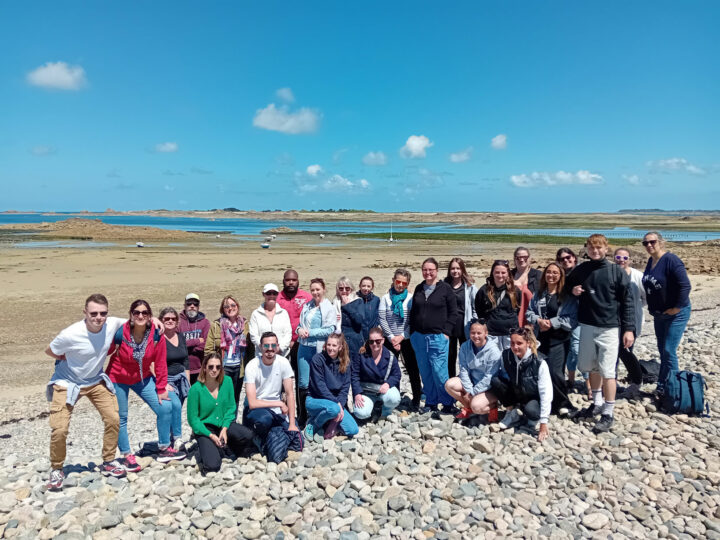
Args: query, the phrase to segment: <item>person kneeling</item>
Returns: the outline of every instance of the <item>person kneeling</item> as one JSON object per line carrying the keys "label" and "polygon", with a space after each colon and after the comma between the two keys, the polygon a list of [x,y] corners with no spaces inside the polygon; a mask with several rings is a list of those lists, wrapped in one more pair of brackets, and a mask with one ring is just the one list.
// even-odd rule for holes
{"label": "person kneeling", "polygon": [[[370,418],[377,405],[383,407],[378,412],[384,417],[388,416],[399,404],[401,399],[399,388],[401,373],[396,356],[383,346],[384,340],[382,329],[378,327],[369,329],[369,338],[364,346],[360,348],[358,353],[353,354],[351,370],[351,377],[354,400],[354,414],[356,418],[362,420]],[[374,420],[378,419],[373,415]]]}
{"label": "person kneeling", "polygon": [[[289,450],[302,451],[302,437],[296,425],[295,417],[294,374],[289,360],[278,354],[279,347],[278,338],[275,333],[268,331],[261,335],[259,342],[260,357],[256,357],[249,362],[245,369],[245,387],[247,399],[243,414],[243,425],[252,428],[259,440],[262,451],[268,461],[279,463],[285,460]],[[283,390],[287,401],[282,400]]]}
{"label": "person kneeling", "polygon": [[187,417],[198,444],[200,468],[202,472],[218,471],[229,447],[235,456],[247,456],[253,453],[255,446],[253,442],[254,433],[250,428],[238,424],[234,421],[236,414],[233,384],[231,378],[224,375],[222,361],[219,355],[212,353],[203,361],[197,382],[190,389],[187,401]]}
{"label": "person kneeling", "polygon": [[488,341],[488,333],[486,324],[479,322],[474,322],[470,327],[470,340],[463,343],[460,348],[459,355],[459,377],[453,377],[446,382],[445,389],[450,395],[462,404],[463,408],[456,418],[461,419],[467,418],[473,414],[488,414],[488,422],[498,422],[497,398],[490,390],[491,380],[500,370],[502,353],[494,344]]}
{"label": "person kneeling", "polygon": [[511,330],[510,341],[510,348],[503,351],[501,371],[491,379],[491,389],[493,393],[507,409],[506,414],[499,426],[504,429],[520,424],[522,420],[520,412],[521,409],[530,427],[536,430],[539,423],[538,441],[543,441],[549,434],[547,426],[553,397],[553,388],[548,366],[545,361],[537,356],[537,344],[532,327],[528,326]]}
{"label": "person kneeling", "polygon": [[339,428],[346,436],[351,437],[357,434],[359,430],[355,420],[345,408],[351,383],[350,361],[347,344],[342,334],[332,334],[327,339],[323,352],[316,354],[312,359],[310,365],[309,391],[306,401],[306,406],[308,417],[308,422],[305,429],[306,438],[312,440],[315,430],[324,429],[324,439],[333,439]]}

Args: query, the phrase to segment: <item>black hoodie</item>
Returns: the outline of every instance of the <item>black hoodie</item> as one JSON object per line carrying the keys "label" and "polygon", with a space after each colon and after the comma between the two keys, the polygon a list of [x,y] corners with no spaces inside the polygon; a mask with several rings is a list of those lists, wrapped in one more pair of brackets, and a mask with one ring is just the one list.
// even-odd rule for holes
{"label": "black hoodie", "polygon": [[[509,336],[510,330],[519,326],[518,314],[521,306],[521,294],[519,290],[515,289],[516,299],[516,308],[513,308],[511,298],[507,292],[505,284],[498,288],[494,288],[493,294],[496,301],[496,307],[493,306],[488,296],[488,285],[486,284],[480,288],[475,298],[475,306],[478,319],[485,319],[489,334],[493,336]],[[498,300],[501,295],[502,299]]]}

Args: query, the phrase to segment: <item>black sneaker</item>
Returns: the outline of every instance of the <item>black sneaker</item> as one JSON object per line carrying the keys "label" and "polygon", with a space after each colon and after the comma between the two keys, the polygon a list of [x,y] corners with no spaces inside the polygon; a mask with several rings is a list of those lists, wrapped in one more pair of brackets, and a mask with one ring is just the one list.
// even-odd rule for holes
{"label": "black sneaker", "polygon": [[569,415],[569,418],[576,422],[593,420],[596,417],[601,415],[602,411],[602,406],[598,406],[594,404],[592,404],[587,407],[581,410],[576,410],[573,414]]}
{"label": "black sneaker", "polygon": [[438,406],[436,405],[426,405],[422,407],[421,406],[418,412],[421,414],[431,413],[439,411],[438,410]]}
{"label": "black sneaker", "polygon": [[459,414],[460,413],[460,409],[459,409],[453,405],[448,405],[450,406],[443,406],[442,411],[441,409],[440,414],[445,415],[451,415],[455,416]]}
{"label": "black sneaker", "polygon": [[610,431],[612,427],[614,420],[613,416],[605,414],[604,413],[596,423],[593,429],[593,433],[602,433]]}

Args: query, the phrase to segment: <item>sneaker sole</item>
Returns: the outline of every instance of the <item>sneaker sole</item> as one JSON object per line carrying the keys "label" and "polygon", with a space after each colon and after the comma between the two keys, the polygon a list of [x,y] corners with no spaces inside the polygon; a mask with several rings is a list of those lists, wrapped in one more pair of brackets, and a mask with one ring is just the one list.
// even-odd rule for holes
{"label": "sneaker sole", "polygon": [[100,471],[103,476],[109,477],[122,478],[126,477],[127,471],[127,469],[125,472],[119,473],[114,473],[110,471]]}
{"label": "sneaker sole", "polygon": [[161,463],[166,463],[172,461],[185,459],[186,458],[185,454],[180,456],[162,457],[160,456],[156,458],[156,462],[157,461]]}
{"label": "sneaker sole", "polygon": [[62,485],[57,486],[55,485],[48,485],[47,488],[48,492],[49,491],[55,492],[62,491]]}

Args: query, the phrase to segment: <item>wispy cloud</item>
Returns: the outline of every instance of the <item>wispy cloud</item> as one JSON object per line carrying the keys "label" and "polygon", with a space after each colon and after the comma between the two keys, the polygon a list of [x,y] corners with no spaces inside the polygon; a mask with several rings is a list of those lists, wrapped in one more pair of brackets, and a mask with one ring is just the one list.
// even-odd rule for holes
{"label": "wispy cloud", "polygon": [[649,161],[645,164],[650,168],[650,172],[662,172],[666,173],[679,172],[687,172],[694,175],[702,176],[707,174],[706,170],[688,161],[687,159],[675,157],[676,158],[663,159],[655,161]]}
{"label": "wispy cloud", "polygon": [[214,171],[197,167],[191,167],[190,171],[192,174],[203,175],[210,175],[214,174]]}
{"label": "wispy cloud", "polygon": [[416,135],[411,135],[407,140],[404,146],[400,150],[400,155],[404,158],[409,158],[414,159],[421,158],[425,158],[427,149],[433,146],[435,144],[429,140],[429,138],[423,135],[418,136]]}
{"label": "wispy cloud", "polygon": [[87,85],[87,81],[84,69],[78,65],[70,65],[65,62],[48,62],[45,64],[35,69],[27,74],[26,79],[29,84],[47,89],[68,90],[73,91],[81,89]]}
{"label": "wispy cloud", "polygon": [[455,153],[451,153],[449,157],[450,161],[454,163],[458,163],[467,161],[471,159],[473,148],[471,145],[470,147]]}
{"label": "wispy cloud", "polygon": [[40,157],[47,156],[55,154],[57,150],[54,146],[48,145],[39,145],[34,147],[30,151],[32,155]]}
{"label": "wispy cloud", "polygon": [[387,164],[387,156],[381,151],[376,152],[370,151],[363,157],[362,161],[365,165],[372,166],[382,166]]}
{"label": "wispy cloud", "polygon": [[625,181],[632,185],[638,185],[642,184],[642,179],[636,174],[632,174],[628,175],[623,173],[622,177]]}
{"label": "wispy cloud", "polygon": [[276,95],[279,99],[287,103],[292,103],[296,100],[292,91],[289,87],[285,87],[277,90]]}
{"label": "wispy cloud", "polygon": [[438,172],[425,168],[421,167],[417,170],[417,174],[413,174],[412,178],[404,182],[404,192],[406,195],[413,196],[423,191],[441,187],[444,183],[444,176],[452,174],[445,172]]}
{"label": "wispy cloud", "polygon": [[168,170],[167,169],[162,172],[162,174],[165,176],[184,176],[184,173],[180,171]]}
{"label": "wispy cloud", "polygon": [[175,186],[174,186],[167,184],[164,186],[164,190],[170,192],[175,190]]}
{"label": "wispy cloud", "polygon": [[257,111],[253,120],[253,125],[257,128],[289,134],[293,134],[314,133],[318,128],[321,114],[316,110],[304,107],[293,113],[287,105],[276,106],[273,102],[266,107]]}
{"label": "wispy cloud", "polygon": [[164,143],[159,143],[154,146],[154,151],[158,153],[173,153],[178,151],[180,146],[175,142],[162,142]]}
{"label": "wispy cloud", "polygon": [[592,185],[604,183],[604,179],[601,175],[592,173],[586,170],[581,170],[574,173],[562,171],[552,172],[533,172],[529,174],[512,175],[510,178],[511,183],[518,187],[530,187],[551,186],[576,184],[583,185]]}
{"label": "wispy cloud", "polygon": [[507,148],[507,136],[504,134],[499,134],[491,139],[491,147],[496,150],[503,150]]}
{"label": "wispy cloud", "polygon": [[112,168],[106,175],[106,177],[111,178],[121,178],[121,176],[120,172],[118,168]]}
{"label": "wispy cloud", "polygon": [[310,181],[306,181],[298,185],[298,191],[302,193],[327,192],[340,193],[361,193],[366,192],[372,189],[371,185],[365,178],[354,181],[351,180],[338,174],[334,174],[320,182]]}
{"label": "wispy cloud", "polygon": [[337,165],[343,161],[344,155],[348,152],[349,148],[340,148],[333,153],[332,162]]}
{"label": "wispy cloud", "polygon": [[306,168],[306,173],[311,176],[316,177],[319,173],[323,172],[323,168],[318,164],[313,164],[315,165],[311,165]]}

